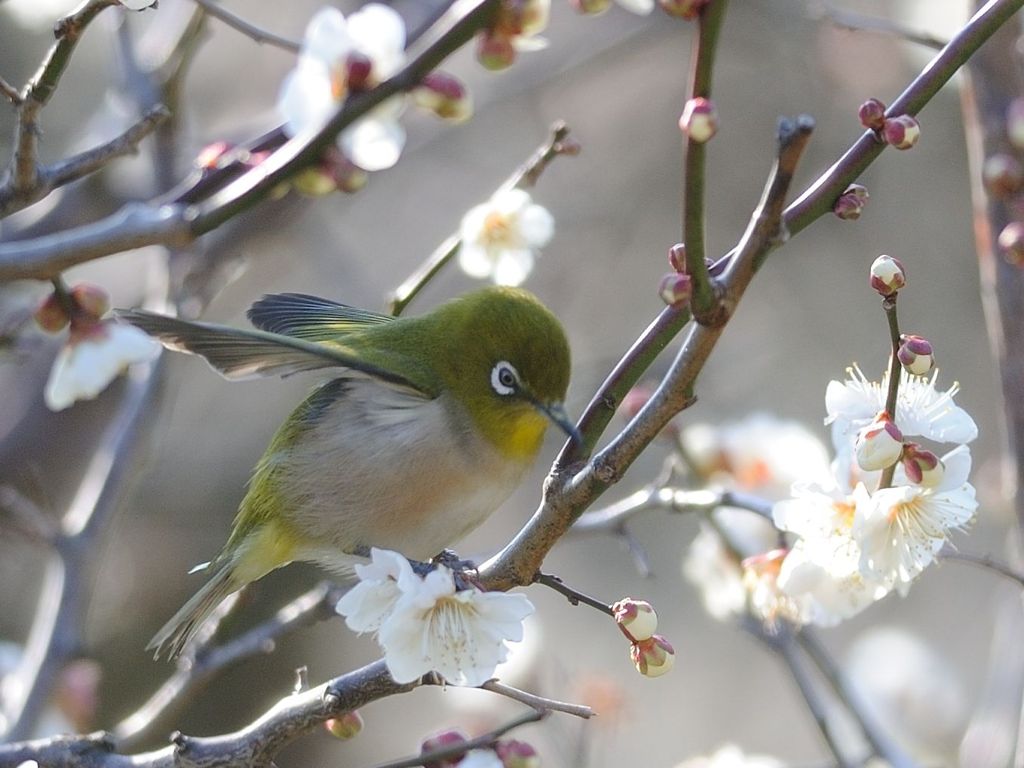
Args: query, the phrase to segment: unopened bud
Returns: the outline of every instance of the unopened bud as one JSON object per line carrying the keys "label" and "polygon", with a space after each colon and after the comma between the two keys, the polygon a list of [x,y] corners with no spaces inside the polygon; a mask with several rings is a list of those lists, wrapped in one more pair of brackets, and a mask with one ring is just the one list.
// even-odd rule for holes
{"label": "unopened bud", "polygon": [[982,169],[982,178],[986,190],[994,199],[1006,199],[1018,193],[1024,186],[1024,168],[1014,156],[1007,153],[996,153],[985,159]]}
{"label": "unopened bud", "polygon": [[659,0],[659,4],[665,12],[672,16],[689,20],[695,19],[711,0]]}
{"label": "unopened bud", "polygon": [[714,102],[704,97],[696,97],[687,101],[679,121],[679,127],[687,135],[689,139],[697,143],[704,143],[710,140],[717,132],[718,124],[718,115]]}
{"label": "unopened bud", "polygon": [[676,272],[668,274],[663,277],[659,286],[659,295],[666,304],[677,309],[684,306],[688,303],[692,293],[692,278],[688,275]]}
{"label": "unopened bud", "polygon": [[364,723],[358,711],[351,711],[343,714],[338,717],[329,719],[324,723],[325,727],[330,734],[336,738],[342,740],[347,740],[352,738],[359,734],[363,728]]}
{"label": "unopened bud", "polygon": [[373,71],[373,61],[366,55],[358,51],[350,51],[345,62],[346,83],[349,90],[354,91],[365,90],[373,86],[371,75]]}
{"label": "unopened bud", "polygon": [[670,671],[674,664],[675,652],[670,643],[663,637],[659,635],[654,635],[649,639],[632,644],[630,650],[631,658],[636,669],[643,675],[649,677],[659,677]]}
{"label": "unopened bud", "polygon": [[657,628],[657,614],[649,602],[626,598],[612,605],[615,622],[626,637],[633,643],[649,639],[653,636]]}
{"label": "unopened bud", "polygon": [[515,740],[499,741],[493,747],[495,753],[502,762],[504,768],[539,768],[541,764],[540,758],[535,748],[526,742]]}
{"label": "unopened bud", "polygon": [[1024,266],[1024,223],[1018,222],[1011,222],[1004,227],[997,239],[998,250],[1007,263],[1019,267]]}
{"label": "unopened bud", "polygon": [[[432,752],[466,743],[468,739],[462,732],[455,729],[442,732],[426,739],[421,744],[420,754],[424,755]],[[423,768],[455,768],[462,759],[465,753],[461,753],[454,757],[436,761],[427,762],[423,764]]]}
{"label": "unopened bud", "polygon": [[669,249],[669,262],[672,268],[677,272],[684,273],[687,271],[686,262],[686,253],[685,244],[681,243],[677,243]]}
{"label": "unopened bud", "polygon": [[914,117],[905,114],[887,119],[881,130],[881,135],[884,141],[897,149],[904,150],[911,148],[916,144],[920,136],[920,125]]}
{"label": "unopened bud", "polygon": [[484,30],[477,38],[477,44],[476,57],[480,64],[489,70],[496,71],[506,69],[516,60],[516,50],[511,37],[494,31]]}
{"label": "unopened bud", "polygon": [[861,429],[856,436],[854,447],[857,463],[865,471],[875,471],[885,469],[893,465],[899,460],[903,450],[903,435],[886,412],[880,412],[872,423]]}
{"label": "unopened bud", "polygon": [[413,93],[415,104],[429,110],[442,119],[455,123],[464,122],[471,117],[473,109],[472,98],[468,89],[463,82],[454,76],[447,73],[434,71],[426,75]]}
{"label": "unopened bud", "polygon": [[945,470],[945,466],[935,453],[925,449],[915,443],[906,443],[901,461],[908,479],[913,483],[927,487],[933,487],[939,484],[943,478]]}
{"label": "unopened bud", "polygon": [[292,181],[293,188],[300,194],[307,197],[321,197],[332,193],[337,190],[337,186],[330,173],[318,165],[303,170],[293,176]]}
{"label": "unopened bud", "polygon": [[1012,100],[1008,106],[1006,118],[1006,130],[1009,141],[1016,148],[1020,150],[1024,150],[1024,97],[1019,97]]}
{"label": "unopened bud", "polygon": [[906,285],[907,279],[906,271],[900,260],[894,257],[886,255],[881,255],[875,259],[870,268],[870,286],[885,298],[894,295]]}
{"label": "unopened bud", "polygon": [[54,292],[50,292],[40,303],[34,313],[34,319],[41,329],[49,333],[57,333],[66,327],[70,323],[70,318],[63,303]]}
{"label": "unopened bud", "polygon": [[92,284],[82,283],[71,288],[70,296],[76,307],[85,315],[97,320],[110,310],[110,298],[108,293],[101,287]]}
{"label": "unopened bud", "polygon": [[869,197],[866,187],[859,184],[851,184],[839,197],[833,207],[833,211],[838,218],[845,220],[855,220],[859,219]]}
{"label": "unopened bud", "polygon": [[879,131],[884,127],[886,120],[885,114],[886,108],[885,104],[879,100],[874,98],[870,98],[859,107],[858,114],[861,123],[864,127],[872,130]]}
{"label": "unopened bud", "polygon": [[897,357],[905,370],[912,375],[923,375],[934,367],[934,355],[932,345],[923,337],[915,335],[902,335]]}
{"label": "unopened bud", "polygon": [[589,15],[596,15],[606,12],[611,5],[611,0],[570,0],[570,5],[576,10],[581,13]]}

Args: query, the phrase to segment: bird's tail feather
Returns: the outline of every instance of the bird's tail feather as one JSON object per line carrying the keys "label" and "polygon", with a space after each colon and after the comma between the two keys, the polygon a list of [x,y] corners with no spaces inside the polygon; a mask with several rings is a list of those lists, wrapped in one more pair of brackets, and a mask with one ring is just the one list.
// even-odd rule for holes
{"label": "bird's tail feather", "polygon": [[158,658],[166,651],[168,659],[172,659],[179,655],[194,638],[205,621],[223,600],[242,586],[235,580],[233,563],[225,563],[207,583],[202,586],[156,634],[147,646],[147,650],[154,650],[154,658]]}

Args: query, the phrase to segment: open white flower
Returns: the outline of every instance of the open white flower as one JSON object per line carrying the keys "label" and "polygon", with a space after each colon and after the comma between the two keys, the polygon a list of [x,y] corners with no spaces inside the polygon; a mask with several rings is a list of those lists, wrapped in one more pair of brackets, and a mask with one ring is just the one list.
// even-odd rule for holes
{"label": "open white flower", "polygon": [[393,551],[371,548],[371,563],[354,567],[360,581],[337,602],[336,611],[345,617],[345,623],[352,630],[361,633],[377,631],[391,614],[402,593],[402,586],[418,578],[405,557]]}
{"label": "open white flower", "polygon": [[509,655],[506,641],[517,642],[523,638],[523,620],[534,611],[533,605],[524,595],[482,591],[474,588],[457,591],[451,570],[441,566],[423,578],[417,577],[398,580],[402,595],[379,627],[378,639],[385,652],[385,660],[396,683],[412,682],[430,671],[437,671],[450,683],[478,687],[493,677],[495,669]]}
{"label": "open white flower", "polygon": [[[369,71],[360,73],[360,87],[373,86],[396,73],[404,63],[405,27],[401,15],[386,6],[372,2],[347,18],[335,8],[324,8],[313,17],[307,28],[296,66],[285,79],[278,100],[278,108],[285,120],[285,130],[290,135],[321,128],[336,112],[349,94],[354,57],[369,64]],[[384,170],[397,162],[405,142],[405,131],[397,120],[404,108],[404,97],[397,96],[389,99],[341,132],[338,138],[338,146],[354,164],[367,171]]]}
{"label": "open white flower", "polygon": [[492,750],[488,749],[479,749],[468,751],[458,763],[458,768],[504,768],[504,764],[500,757]]}
{"label": "open white flower", "polygon": [[773,509],[773,519],[779,528],[799,535],[783,562],[778,581],[783,592],[801,601],[807,622],[820,626],[832,626],[858,613],[890,591],[889,586],[883,581],[864,576],[860,569],[861,549],[852,534],[856,508],[869,502],[869,494],[862,484],[849,496],[834,486],[796,485],[793,498],[777,503]]}
{"label": "open white flower", "polygon": [[460,232],[459,265],[468,275],[478,278],[491,278],[497,285],[519,285],[525,281],[533,267],[536,252],[550,241],[554,233],[554,219],[545,208],[533,202],[529,194],[520,188],[501,189],[487,202],[470,209],[461,220]]}
{"label": "open white flower", "polygon": [[616,0],[617,4],[624,9],[639,15],[648,15],[653,11],[655,4],[655,0]]}
{"label": "open white flower", "polygon": [[678,764],[675,768],[783,768],[784,764],[775,758],[766,755],[746,754],[737,746],[730,744],[726,744],[710,755],[692,757]]}
{"label": "open white flower", "polygon": [[124,7],[130,10],[139,11],[149,7],[155,5],[156,0],[119,0],[120,4]]}
{"label": "open white flower", "polygon": [[901,594],[906,594],[912,581],[935,557],[946,541],[951,530],[964,528],[972,520],[977,507],[974,488],[967,482],[971,466],[970,453],[966,446],[960,446],[941,458],[946,468],[942,480],[935,486],[902,485],[875,491],[867,504],[857,505],[852,534],[861,547],[860,568],[862,572],[884,581],[894,582]]}
{"label": "open white flower", "polygon": [[102,321],[82,327],[73,327],[67,342],[58,354],[50,373],[44,392],[44,399],[50,409],[56,411],[66,409],[79,400],[94,398],[131,364],[147,362],[157,357],[161,348],[159,343],[137,328],[110,321]]}

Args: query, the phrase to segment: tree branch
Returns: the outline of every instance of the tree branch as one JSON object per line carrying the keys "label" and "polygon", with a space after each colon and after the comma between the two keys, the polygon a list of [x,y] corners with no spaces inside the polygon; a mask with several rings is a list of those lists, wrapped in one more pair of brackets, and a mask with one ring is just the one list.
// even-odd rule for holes
{"label": "tree branch", "polygon": [[301,49],[301,43],[261,28],[247,21],[223,7],[220,3],[213,0],[192,0],[210,16],[217,19],[232,28],[260,44],[269,44],[297,54]]}

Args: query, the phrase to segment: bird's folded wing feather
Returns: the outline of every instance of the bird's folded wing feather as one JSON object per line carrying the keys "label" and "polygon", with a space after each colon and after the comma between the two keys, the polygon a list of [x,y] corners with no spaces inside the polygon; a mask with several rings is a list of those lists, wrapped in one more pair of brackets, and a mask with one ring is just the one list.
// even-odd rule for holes
{"label": "bird's folded wing feather", "polygon": [[121,310],[116,313],[118,317],[153,336],[169,349],[200,355],[225,377],[232,380],[273,375],[284,376],[299,372],[328,368],[340,368],[358,372],[429,397],[434,394],[397,371],[365,360],[354,351],[338,343],[325,344],[259,330],[245,330],[209,323],[187,321],[140,310]]}
{"label": "bird's folded wing feather", "polygon": [[264,331],[314,341],[327,341],[338,340],[344,334],[370,326],[394,321],[393,316],[360,309],[318,297],[296,293],[268,294],[252,305],[246,314],[254,326]]}

